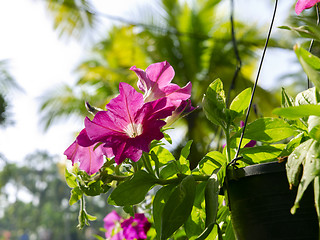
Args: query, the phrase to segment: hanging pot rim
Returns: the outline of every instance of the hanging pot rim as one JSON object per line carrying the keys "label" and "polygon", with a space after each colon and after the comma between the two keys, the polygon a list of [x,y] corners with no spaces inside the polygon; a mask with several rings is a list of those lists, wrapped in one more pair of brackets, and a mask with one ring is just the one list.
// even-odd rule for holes
{"label": "hanging pot rim", "polygon": [[285,162],[283,162],[279,163],[278,161],[274,161],[272,162],[262,163],[248,166],[240,168],[236,168],[232,169],[233,168],[228,169],[228,180],[235,180],[241,178],[258,175],[265,174],[267,174],[279,172],[285,172],[286,170],[285,166]]}

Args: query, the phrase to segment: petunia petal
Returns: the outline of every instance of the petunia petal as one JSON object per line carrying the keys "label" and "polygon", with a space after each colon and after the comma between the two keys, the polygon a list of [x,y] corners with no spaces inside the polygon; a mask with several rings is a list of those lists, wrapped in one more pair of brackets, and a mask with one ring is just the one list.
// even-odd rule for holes
{"label": "petunia petal", "polygon": [[102,149],[104,147],[100,146],[99,146],[95,148],[96,144],[88,147],[83,147],[78,144],[75,140],[66,150],[64,153],[67,157],[68,159],[72,161],[72,165],[78,162],[80,163],[79,167],[80,169],[85,171],[90,175],[91,175],[99,171],[99,170],[102,166],[104,161],[104,156],[103,158],[104,153]]}
{"label": "petunia petal", "polygon": [[295,9],[296,14],[300,15],[299,14],[304,10],[312,7],[317,3],[320,2],[320,0],[298,0],[296,4]]}
{"label": "petunia petal", "polygon": [[166,61],[152,64],[144,71],[135,67],[135,66],[131,67],[130,70],[133,70],[137,75],[139,79],[138,84],[139,89],[143,91],[144,95],[143,97],[145,102],[149,102],[165,97],[169,99],[176,100],[185,100],[191,97],[191,83],[189,82],[186,86],[182,88],[175,84],[171,83],[172,80],[175,74],[174,70],[170,64]]}

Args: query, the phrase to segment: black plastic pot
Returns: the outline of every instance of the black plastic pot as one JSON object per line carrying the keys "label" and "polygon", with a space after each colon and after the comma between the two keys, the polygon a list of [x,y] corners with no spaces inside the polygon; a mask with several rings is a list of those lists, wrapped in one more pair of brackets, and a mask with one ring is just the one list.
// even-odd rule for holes
{"label": "black plastic pot", "polygon": [[255,165],[228,171],[228,182],[226,186],[229,196],[229,200],[232,222],[236,236],[238,240],[319,240],[319,233],[318,220],[314,204],[314,196],[312,184],[308,188],[303,197],[299,208],[293,216],[289,211],[293,205],[296,195],[297,189],[289,190],[285,167],[284,163],[273,162],[263,164]]}

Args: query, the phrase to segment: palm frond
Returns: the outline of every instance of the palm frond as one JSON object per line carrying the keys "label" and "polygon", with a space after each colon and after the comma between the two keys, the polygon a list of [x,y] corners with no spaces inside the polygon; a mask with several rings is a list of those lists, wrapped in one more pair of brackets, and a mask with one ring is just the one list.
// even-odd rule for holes
{"label": "palm frond", "polygon": [[90,31],[95,25],[97,21],[97,17],[94,13],[93,5],[87,0],[46,0],[46,6],[50,13],[53,18],[53,26],[55,30],[57,30],[60,37],[64,36],[69,37],[71,36],[77,39],[83,38],[86,34],[90,33]]}

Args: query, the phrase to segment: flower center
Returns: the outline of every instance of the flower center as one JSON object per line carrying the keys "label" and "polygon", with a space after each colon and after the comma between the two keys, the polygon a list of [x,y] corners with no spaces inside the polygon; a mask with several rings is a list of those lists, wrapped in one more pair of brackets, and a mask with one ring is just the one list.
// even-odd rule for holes
{"label": "flower center", "polygon": [[142,134],[143,131],[142,124],[140,124],[130,123],[125,129],[126,134],[131,138],[134,138]]}

